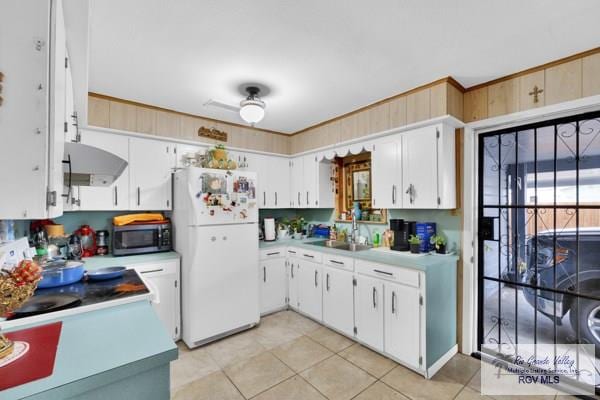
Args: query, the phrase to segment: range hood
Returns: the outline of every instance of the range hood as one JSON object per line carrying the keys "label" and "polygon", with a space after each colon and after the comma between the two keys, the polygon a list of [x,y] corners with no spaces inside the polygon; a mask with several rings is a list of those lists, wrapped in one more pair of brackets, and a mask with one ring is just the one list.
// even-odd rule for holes
{"label": "range hood", "polygon": [[72,142],[66,142],[64,149],[64,159],[63,163],[64,179],[65,185],[72,186],[109,186],[121,175],[127,166],[128,162],[112,153],[106,151],[93,146]]}

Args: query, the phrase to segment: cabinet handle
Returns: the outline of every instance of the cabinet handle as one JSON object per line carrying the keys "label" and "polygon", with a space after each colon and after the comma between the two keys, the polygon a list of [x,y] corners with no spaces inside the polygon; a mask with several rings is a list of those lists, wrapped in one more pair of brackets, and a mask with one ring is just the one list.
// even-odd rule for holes
{"label": "cabinet handle", "polygon": [[270,253],[267,253],[267,256],[271,256],[280,254],[280,252],[274,252]]}
{"label": "cabinet handle", "polygon": [[137,190],[137,205],[140,206],[140,188],[138,185]]}
{"label": "cabinet handle", "polygon": [[311,259],[315,257],[313,256],[315,255],[303,254],[304,257],[311,258]]}
{"label": "cabinet handle", "polygon": [[300,197],[301,195],[299,191],[298,194],[298,203],[297,203],[299,207],[301,202]]}
{"label": "cabinet handle", "polygon": [[275,206],[279,205],[278,204],[278,196],[276,191],[275,193]]}
{"label": "cabinet handle", "polygon": [[396,202],[396,185],[392,185],[392,204],[395,204]]}
{"label": "cabinet handle", "polygon": [[307,191],[306,194],[306,204],[308,205],[310,204],[309,199],[309,191]]}
{"label": "cabinet handle", "polygon": [[296,254],[296,251],[290,250],[288,250],[288,253],[292,254]]}
{"label": "cabinet handle", "polygon": [[315,287],[317,287],[318,283],[317,285],[317,280],[318,272],[319,271],[315,270],[314,279]]}
{"label": "cabinet handle", "polygon": [[326,277],[326,289],[328,293],[330,289],[329,279],[329,275],[327,272]]}
{"label": "cabinet handle", "polygon": [[141,271],[140,274],[145,274],[158,272],[162,272],[165,270],[161,268],[162,269],[156,269],[144,271]]}
{"label": "cabinet handle", "polygon": [[118,204],[118,190],[116,185],[114,188],[114,198],[115,196],[114,205],[117,206]]}
{"label": "cabinet handle", "polygon": [[266,267],[263,266],[263,282],[266,282]]}
{"label": "cabinet handle", "polygon": [[267,205],[266,204],[266,192],[263,192],[263,206]]}
{"label": "cabinet handle", "polygon": [[377,269],[372,270],[377,273],[384,274],[384,275],[393,276],[393,273],[388,272],[379,270]]}
{"label": "cabinet handle", "polygon": [[376,289],[374,286],[372,291],[373,301],[373,308],[376,308],[377,306],[376,299],[377,291],[376,293]]}
{"label": "cabinet handle", "polygon": [[294,266],[295,265],[291,264],[291,276],[293,280],[294,277]]}
{"label": "cabinet handle", "polygon": [[328,260],[332,263],[340,265],[344,265],[344,262],[339,261],[335,260]]}
{"label": "cabinet handle", "polygon": [[392,314],[395,314],[395,293],[396,292],[392,291],[391,308],[392,308],[391,311]]}

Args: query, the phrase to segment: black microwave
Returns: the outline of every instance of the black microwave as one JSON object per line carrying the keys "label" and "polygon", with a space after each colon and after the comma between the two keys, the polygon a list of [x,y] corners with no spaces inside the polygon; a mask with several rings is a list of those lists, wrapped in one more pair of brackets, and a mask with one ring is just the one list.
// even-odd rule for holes
{"label": "black microwave", "polygon": [[170,221],[165,222],[151,223],[136,223],[128,225],[118,226],[113,225],[112,246],[113,255],[118,256],[152,253],[168,251],[172,250],[172,230]]}

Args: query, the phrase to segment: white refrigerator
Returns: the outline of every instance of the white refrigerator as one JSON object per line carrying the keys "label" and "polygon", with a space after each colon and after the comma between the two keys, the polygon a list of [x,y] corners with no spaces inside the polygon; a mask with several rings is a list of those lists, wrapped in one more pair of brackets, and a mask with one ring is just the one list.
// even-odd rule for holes
{"label": "white refrigerator", "polygon": [[172,216],[175,248],[182,258],[182,338],[189,347],[195,347],[251,327],[259,323],[258,222],[258,205],[256,199],[256,173],[189,167],[174,173],[174,207]]}

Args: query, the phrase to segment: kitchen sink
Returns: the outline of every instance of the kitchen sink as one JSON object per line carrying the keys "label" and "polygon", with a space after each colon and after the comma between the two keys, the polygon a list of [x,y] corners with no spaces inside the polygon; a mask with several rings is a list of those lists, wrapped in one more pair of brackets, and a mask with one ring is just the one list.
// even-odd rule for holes
{"label": "kitchen sink", "polygon": [[352,243],[347,243],[342,241],[324,240],[320,241],[310,242],[311,245],[327,247],[342,250],[354,252],[366,250],[370,249],[371,247],[367,245]]}

